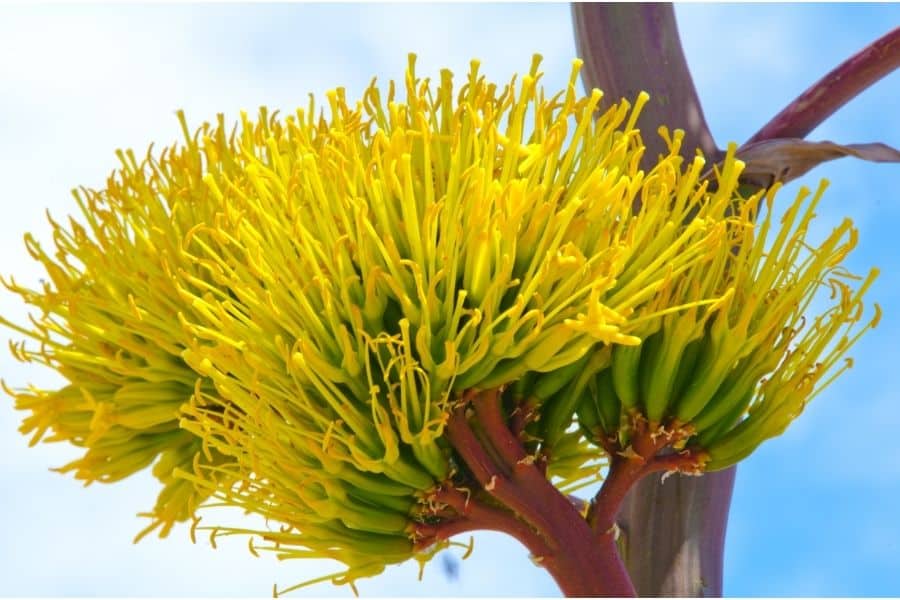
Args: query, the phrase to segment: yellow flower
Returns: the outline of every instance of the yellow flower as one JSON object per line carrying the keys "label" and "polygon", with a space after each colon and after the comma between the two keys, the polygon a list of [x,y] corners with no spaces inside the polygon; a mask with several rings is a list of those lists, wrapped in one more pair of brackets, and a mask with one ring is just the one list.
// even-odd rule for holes
{"label": "yellow flower", "polygon": [[[775,200],[780,184],[736,202],[731,212],[737,217],[711,260],[692,265],[643,308],[650,316],[634,316],[632,324],[643,323],[641,346],[613,348],[609,364],[595,369],[596,376],[582,386],[579,413],[581,424],[601,443],[628,447],[637,420],[649,421],[651,431],[668,432],[679,448],[687,447],[705,471],[728,467],[750,454],[762,441],[781,434],[807,403],[853,363],[843,356],[865,331],[877,324],[881,312],[876,304],[874,318],[863,322],[863,297],[878,273],[875,268],[864,278],[853,275],[840,264],[857,243],[857,232],[847,218],[817,246],[806,239],[825,185],[824,181],[815,194],[803,187],[777,226]],[[687,304],[713,295],[719,301],[661,315],[664,307]],[[831,302],[830,307],[816,317],[808,317],[813,304]],[[731,146],[725,169],[736,148]]]}
{"label": "yellow flower", "polygon": [[32,434],[32,445],[40,441],[66,441],[85,449],[84,456],[58,469],[86,482],[115,482],[153,464],[153,473],[164,486],[150,515],[153,521],[138,537],[158,527],[164,537],[176,521],[187,520],[208,494],[173,474],[176,467],[189,468],[195,464],[218,465],[223,456],[205,446],[204,441],[179,427],[180,409],[198,389],[214,394],[210,379],[202,379],[180,357],[189,340],[178,321],[193,310],[179,299],[177,278],[212,282],[206,270],[191,261],[182,247],[182,237],[197,222],[215,218],[215,207],[200,200],[180,204],[173,194],[189,185],[199,164],[190,149],[168,149],[161,161],[149,155],[140,164],[132,152],[117,153],[122,165],[103,191],[81,189],[73,192],[84,221],[61,223],[51,220],[55,252],[47,253],[30,234],[24,237],[29,254],[43,265],[49,278],[34,290],[10,280],[3,283],[39,311],[26,328],[1,319],[4,324],[35,341],[38,345],[10,344],[15,356],[22,361],[41,363],[59,372],[68,383],[59,389],[6,390],[15,398],[17,409],[31,412],[19,430]]}
{"label": "yellow flower", "polygon": [[[798,325],[792,314],[812,274],[776,298],[795,254],[779,255],[782,280],[757,265],[764,253],[754,226],[760,195],[745,200],[737,193],[741,163],[729,155],[713,189],[702,178],[704,159],[680,157],[681,132],[662,131],[671,149],[648,174],[638,168],[644,150],[636,122],[646,94],[599,112],[600,91],[578,98],[576,60],[567,89],[548,99],[539,85],[539,56],[522,80],[500,87],[485,80],[474,61],[463,87],[454,93],[451,72],[442,71],[439,85],[417,78],[411,56],[401,102],[392,81],[385,97],[374,82],[352,107],[340,88],[328,93],[328,117],[312,104],[283,119],[262,109],[255,123],[245,113],[233,131],[222,117],[191,135],[181,115],[186,142],[138,162],[132,153],[120,153],[121,166],[103,189],[77,192],[82,219],[52,224],[56,249],[51,255],[26,238],[51,279],[38,290],[5,282],[39,311],[27,328],[2,321],[38,344],[14,346],[20,359],[45,363],[68,380],[60,390],[12,390],[19,408],[30,412],[22,431],[86,448],[85,456],[64,468],[89,482],[118,480],[151,464],[163,485],[149,529],[193,517],[206,499],[241,507],[280,526],[272,530],[208,527],[213,535],[250,535],[250,550],[270,549],[283,558],[320,557],[339,559],[348,569],[334,581],[349,582],[415,556],[415,523],[437,517],[428,492],[459,475],[459,464],[443,434],[447,418],[464,391],[502,388],[507,398],[534,398],[543,418],[528,425],[539,433],[533,447],[549,456],[549,475],[567,490],[595,479],[604,456],[569,426],[577,409],[587,427],[598,382],[629,354],[638,357],[654,338],[663,338],[663,364],[674,373],[682,349],[704,336],[742,326],[754,344],[779,343],[781,327]],[[683,398],[649,405],[637,395],[615,401],[615,423],[602,421],[609,432],[617,431],[621,411],[638,407],[654,419],[693,407]],[[833,263],[846,245],[830,241],[805,270],[841,276]],[[709,429],[700,433],[716,463],[732,452]],[[792,386],[814,359],[801,355],[783,373]],[[736,358],[754,356],[735,336],[723,342]],[[683,419],[705,419],[720,403],[711,400]],[[765,434],[786,411],[766,408]],[[783,405],[780,383],[770,383],[772,404]],[[858,296],[845,297],[841,314],[857,309]],[[795,235],[786,248],[803,245]]]}

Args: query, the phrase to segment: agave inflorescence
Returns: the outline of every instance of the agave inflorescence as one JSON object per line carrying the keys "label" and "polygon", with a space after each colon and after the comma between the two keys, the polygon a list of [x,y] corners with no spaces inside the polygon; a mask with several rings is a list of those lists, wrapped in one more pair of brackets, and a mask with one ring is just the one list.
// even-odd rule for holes
{"label": "agave inflorescence", "polygon": [[[151,465],[163,485],[147,531],[193,517],[209,497],[280,523],[272,532],[212,527],[213,534],[250,534],[283,557],[327,557],[342,561],[348,569],[339,582],[374,573],[446,537],[439,526],[460,516],[434,490],[472,488],[470,468],[446,434],[448,419],[492,390],[524,449],[552,482],[565,492],[596,480],[607,456],[691,471],[730,465],[788,425],[858,335],[862,296],[872,275],[857,288],[839,263],[856,239],[846,222],[815,249],[803,241],[815,203],[794,202],[771,248],[766,247],[775,190],[739,193],[740,162],[728,155],[712,184],[703,177],[704,160],[680,157],[681,133],[662,130],[670,150],[648,174],[638,169],[643,151],[637,119],[646,95],[599,112],[600,91],[577,97],[577,60],[567,90],[546,99],[535,59],[528,75],[501,88],[484,80],[474,61],[464,87],[454,96],[451,73],[443,70],[439,86],[417,79],[411,57],[401,103],[392,82],[384,100],[374,81],[356,106],[348,106],[341,88],[329,93],[329,118],[311,106],[283,119],[265,112],[229,132],[221,115],[176,146],[140,161],[127,151],[104,189],[77,192],[83,221],[52,222],[56,251],[50,255],[28,237],[29,250],[51,277],[38,291],[8,281],[7,286],[41,311],[27,328],[7,323],[40,345],[13,347],[17,357],[56,368],[70,383],[60,389],[11,391],[19,408],[32,412],[21,429],[86,448],[84,457],[63,468],[88,482],[118,480]],[[839,301],[804,330],[802,316],[820,286],[831,285]]]}
{"label": "agave inflorescence", "polygon": [[[699,306],[653,318],[641,332],[642,345],[615,347],[609,366],[587,382],[578,408],[579,424],[603,433],[605,443],[627,441],[632,424],[627,417],[637,413],[654,427],[683,428],[680,447],[688,444],[709,454],[703,469],[714,470],[730,466],[749,454],[764,440],[780,434],[811,399],[853,363],[848,357],[841,368],[834,368],[847,349],[881,317],[878,306],[870,323],[860,326],[863,307],[861,299],[878,272],[873,269],[864,280],[843,269],[841,262],[856,243],[856,232],[847,218],[820,245],[812,247],[805,238],[825,184],[813,196],[804,188],[784,216],[772,241],[773,207],[778,185],[740,204],[741,221],[730,229],[725,245],[714,261],[695,265],[682,280],[672,285],[655,302],[684,305],[697,298],[719,295],[721,300],[716,306]],[[835,305],[806,324],[809,307],[821,288],[827,288]],[[761,223],[753,225],[759,212],[765,213]]]}

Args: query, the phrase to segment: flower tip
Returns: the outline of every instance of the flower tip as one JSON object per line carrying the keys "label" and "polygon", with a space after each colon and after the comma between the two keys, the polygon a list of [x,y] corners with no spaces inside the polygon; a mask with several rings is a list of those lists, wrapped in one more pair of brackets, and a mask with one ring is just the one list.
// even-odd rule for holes
{"label": "flower tip", "polygon": [[644,107],[650,99],[650,94],[642,89],[639,93],[635,100],[632,110],[632,115],[629,120],[632,126],[641,113]]}
{"label": "flower tip", "polygon": [[880,306],[877,302],[874,305],[875,314],[870,322],[869,326],[874,329],[879,323],[883,314]]}
{"label": "flower tip", "polygon": [[615,342],[621,345],[628,346],[639,346],[642,342],[641,338],[633,335],[619,334],[615,337]]}

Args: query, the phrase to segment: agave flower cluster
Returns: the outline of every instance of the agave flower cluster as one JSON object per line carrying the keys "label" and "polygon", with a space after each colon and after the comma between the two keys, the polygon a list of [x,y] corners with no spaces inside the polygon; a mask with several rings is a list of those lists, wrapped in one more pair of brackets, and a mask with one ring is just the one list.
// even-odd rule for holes
{"label": "agave flower cluster", "polygon": [[[193,518],[208,501],[238,506],[278,524],[271,531],[211,527],[213,534],[249,534],[251,550],[272,549],[282,557],[334,557],[348,568],[337,581],[351,581],[420,554],[416,526],[440,522],[449,512],[429,495],[436,486],[459,485],[467,468],[445,436],[446,422],[476,391],[498,390],[508,417],[528,408],[520,438],[565,492],[598,479],[607,451],[626,452],[637,429],[666,434],[675,451],[691,452],[693,470],[725,468],[783,429],[839,371],[839,360],[863,330],[861,297],[875,274],[860,282],[839,264],[857,240],[848,220],[816,246],[805,239],[820,193],[796,198],[779,225],[774,215],[775,188],[747,195],[738,185],[742,164],[731,155],[707,178],[703,157],[682,158],[679,132],[662,131],[671,149],[646,173],[639,168],[644,151],[636,121],[647,95],[600,110],[601,92],[578,96],[576,61],[567,89],[548,99],[539,85],[538,57],[527,75],[502,87],[486,81],[475,62],[458,93],[447,70],[437,84],[417,78],[412,57],[399,94],[392,82],[385,94],[373,83],[353,107],[339,88],[329,93],[327,115],[311,105],[283,118],[265,111],[230,130],[222,116],[191,134],[183,118],[185,142],[142,159],[126,151],[104,189],[75,192],[81,215],[53,225],[53,251],[26,237],[28,250],[50,277],[36,290],[9,280],[5,285],[37,309],[27,327],[2,321],[32,341],[12,344],[17,358],[50,366],[69,382],[59,389],[8,389],[27,416],[21,429],[37,440],[68,441],[86,452],[63,469],[86,481],[114,482],[150,466],[163,487],[144,533]],[[831,308],[811,319],[804,316],[820,289],[832,290]]]}

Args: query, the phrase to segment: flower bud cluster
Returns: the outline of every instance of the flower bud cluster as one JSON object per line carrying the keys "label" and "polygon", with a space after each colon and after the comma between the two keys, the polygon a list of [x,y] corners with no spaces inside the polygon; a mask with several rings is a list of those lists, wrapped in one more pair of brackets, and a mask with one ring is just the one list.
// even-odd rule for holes
{"label": "flower bud cluster", "polygon": [[[691,426],[713,469],[730,464],[785,427],[821,387],[855,337],[867,280],[860,285],[838,265],[856,238],[847,222],[817,248],[803,241],[816,201],[794,203],[772,241],[774,189],[745,197],[738,190],[741,163],[729,154],[712,183],[703,178],[704,159],[680,157],[681,132],[662,130],[671,150],[647,173],[639,168],[644,149],[636,123],[647,94],[600,109],[601,91],[579,97],[576,60],[567,89],[546,98],[536,57],[528,74],[501,87],[486,81],[475,62],[458,92],[447,70],[437,85],[416,76],[412,57],[403,83],[383,91],[374,82],[354,106],[340,88],[328,93],[327,115],[311,105],[283,118],[261,109],[255,122],[245,114],[232,130],[222,116],[191,134],[181,114],[185,142],[142,158],[125,151],[104,189],[75,191],[81,216],[52,224],[54,249],[48,252],[27,236],[28,249],[50,278],[36,289],[8,280],[4,284],[37,310],[27,326],[1,321],[32,341],[11,346],[17,357],[55,369],[67,382],[57,389],[10,390],[34,440],[68,441],[86,452],[63,469],[86,481],[116,481],[151,465],[163,488],[150,516],[163,535],[210,501],[235,505],[281,526],[273,531],[211,527],[212,534],[250,534],[252,551],[271,549],[283,557],[337,558],[349,569],[336,581],[350,581],[414,556],[411,528],[431,490],[454,477],[458,464],[443,432],[464,390],[502,389],[506,402],[531,402],[532,447],[547,454],[553,479],[570,486],[596,476],[596,435],[626,440],[632,412],[660,425]],[[822,286],[831,286],[838,304],[802,327],[811,296]]]}

